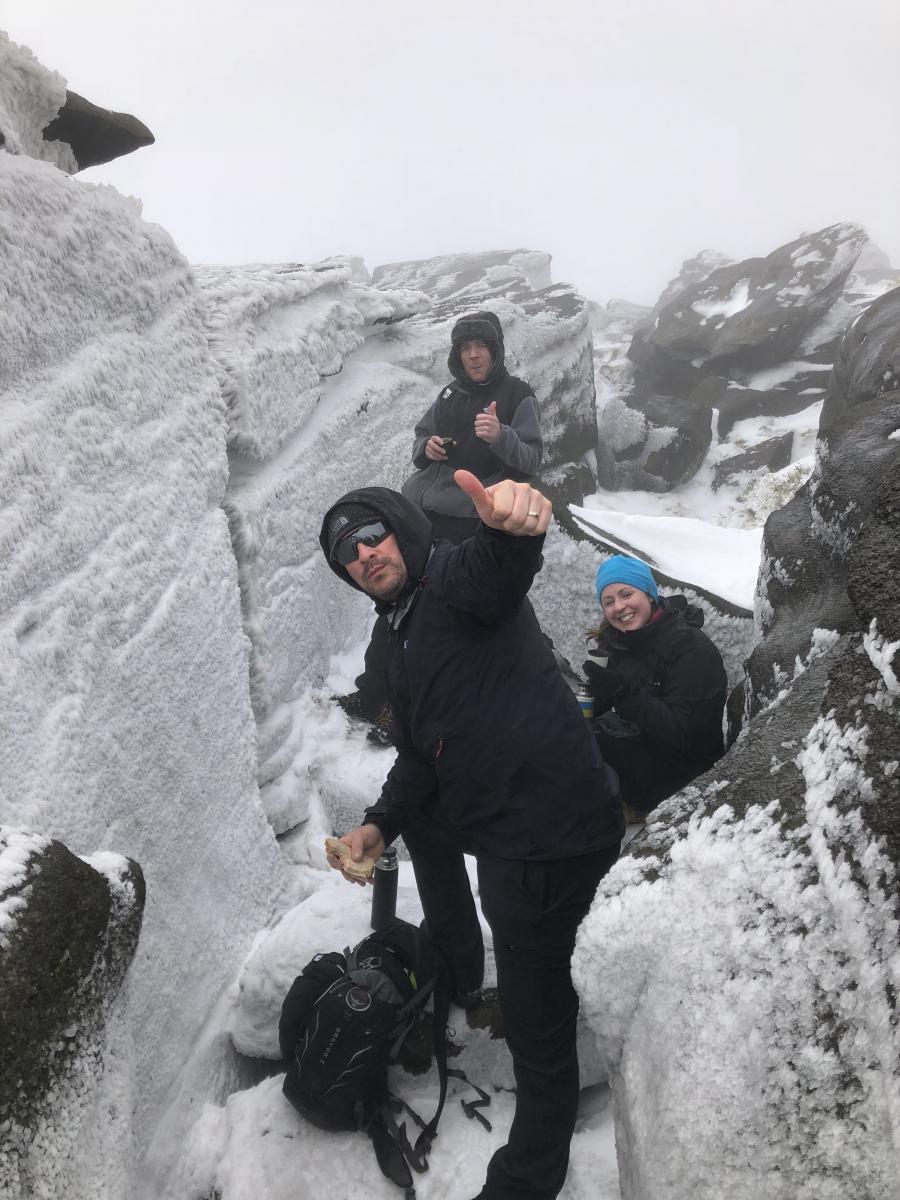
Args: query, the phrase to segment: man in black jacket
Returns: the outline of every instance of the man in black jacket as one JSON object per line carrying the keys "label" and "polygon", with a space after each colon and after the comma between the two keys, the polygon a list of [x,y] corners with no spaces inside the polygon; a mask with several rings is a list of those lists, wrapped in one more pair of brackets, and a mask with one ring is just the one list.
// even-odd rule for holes
{"label": "man in black jacket", "polygon": [[403,494],[422,507],[432,524],[435,536],[457,543],[473,535],[479,520],[470,498],[454,483],[453,472],[461,468],[473,473],[486,488],[503,479],[526,481],[539,470],[543,453],[537,401],[529,384],[509,374],[505,366],[505,349],[501,322],[493,312],[481,311],[462,317],[451,329],[451,347],[447,363],[453,379],[443,390],[416,426],[412,460],[418,471],[403,484]]}
{"label": "man in black jacket", "polygon": [[[325,516],[319,541],[335,574],[374,599],[390,630],[386,680],[395,714],[396,759],[377,802],[366,813],[362,825],[343,836],[354,858],[377,856],[398,833],[414,840],[418,830],[431,828],[476,858],[482,911],[492,930],[501,1010],[516,1077],[516,1111],[507,1144],[492,1157],[480,1200],[554,1200],[564,1184],[579,1092],[576,1034],[578,1003],[568,970],[576,932],[599,882],[616,859],[624,827],[619,807],[610,795],[602,759],[576,699],[561,676],[526,595],[542,561],[543,536],[552,514],[549,501],[525,482],[505,481],[486,489],[467,471],[455,476],[480,517],[474,537],[458,546],[437,542],[422,511],[399,494],[380,487],[347,493]],[[426,882],[421,898],[430,929],[435,898]]]}

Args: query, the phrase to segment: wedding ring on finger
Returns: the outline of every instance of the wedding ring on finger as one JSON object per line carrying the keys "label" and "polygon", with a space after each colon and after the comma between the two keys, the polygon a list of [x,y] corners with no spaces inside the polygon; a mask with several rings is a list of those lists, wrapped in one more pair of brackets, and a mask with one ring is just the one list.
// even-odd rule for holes
{"label": "wedding ring on finger", "polygon": [[529,509],[527,515],[530,518],[538,518],[540,514],[537,510]]}

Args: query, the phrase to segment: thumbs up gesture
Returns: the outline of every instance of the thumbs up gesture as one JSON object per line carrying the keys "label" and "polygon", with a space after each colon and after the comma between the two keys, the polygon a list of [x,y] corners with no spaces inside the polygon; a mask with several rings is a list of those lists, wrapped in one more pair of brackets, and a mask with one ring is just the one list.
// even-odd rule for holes
{"label": "thumbs up gesture", "polygon": [[474,421],[474,427],[476,436],[491,445],[496,442],[500,434],[501,426],[496,414],[496,402],[492,401],[484,411],[477,414]]}
{"label": "thumbs up gesture", "polygon": [[475,475],[465,470],[457,470],[454,474],[455,483],[470,497],[482,522],[490,527],[517,536],[537,536],[545,533],[552,515],[552,506],[550,501],[527,483],[506,480],[485,489]]}

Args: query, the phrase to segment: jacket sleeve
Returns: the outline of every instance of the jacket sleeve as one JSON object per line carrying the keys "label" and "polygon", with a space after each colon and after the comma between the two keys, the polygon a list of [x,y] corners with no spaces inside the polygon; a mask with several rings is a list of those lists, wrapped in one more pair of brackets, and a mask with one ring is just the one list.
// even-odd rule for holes
{"label": "jacket sleeve", "polygon": [[430,437],[441,432],[437,427],[439,416],[439,404],[442,392],[415,426],[412,459],[413,465],[420,470],[432,465],[430,460],[425,456],[425,446]]}
{"label": "jacket sleeve", "polygon": [[646,685],[626,682],[623,692],[615,701],[615,710],[621,716],[635,723],[648,740],[677,753],[691,754],[696,751],[696,743],[709,729],[711,721],[717,710],[721,721],[727,687],[727,679],[719,650],[708,638],[685,647],[684,652],[667,665],[665,680],[661,689],[652,689]]}
{"label": "jacket sleeve", "polygon": [[379,800],[365,811],[363,823],[370,822],[378,827],[387,845],[403,832],[403,828],[418,816],[421,809],[436,795],[437,787],[433,766],[414,749],[404,738],[403,734],[395,728],[395,740],[398,746],[398,755],[386,778]]}
{"label": "jacket sleeve", "polygon": [[535,474],[539,468],[543,457],[543,442],[540,429],[538,405],[536,399],[532,394],[520,401],[513,415],[511,425],[501,425],[500,434],[497,440],[491,447],[494,454],[505,464],[515,470],[529,476]]}
{"label": "jacket sleeve", "polygon": [[464,612],[486,625],[495,624],[511,613],[521,604],[542,564],[543,535],[515,537],[479,523],[475,535],[457,547],[448,563],[445,590],[446,603],[451,607]]}

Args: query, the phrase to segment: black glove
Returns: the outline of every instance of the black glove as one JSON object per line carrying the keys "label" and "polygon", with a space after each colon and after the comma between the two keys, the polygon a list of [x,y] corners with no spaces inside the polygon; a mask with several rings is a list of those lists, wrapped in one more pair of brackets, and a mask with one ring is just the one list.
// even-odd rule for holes
{"label": "black glove", "polygon": [[600,666],[590,658],[582,664],[582,669],[587,678],[589,687],[593,694],[595,705],[595,715],[614,706],[616,700],[620,698],[625,689],[625,679],[620,673],[612,669]]}

